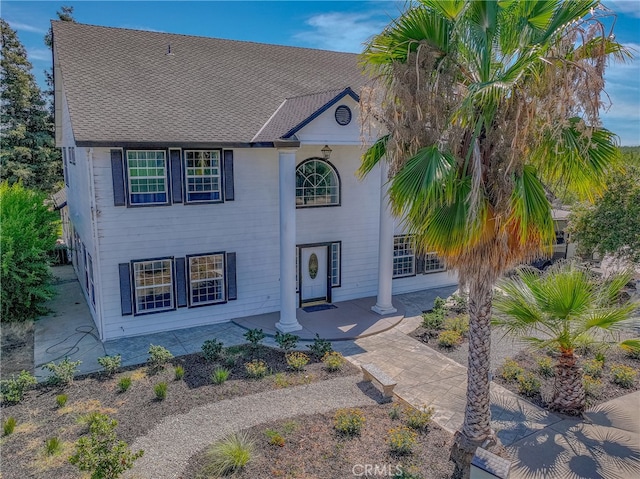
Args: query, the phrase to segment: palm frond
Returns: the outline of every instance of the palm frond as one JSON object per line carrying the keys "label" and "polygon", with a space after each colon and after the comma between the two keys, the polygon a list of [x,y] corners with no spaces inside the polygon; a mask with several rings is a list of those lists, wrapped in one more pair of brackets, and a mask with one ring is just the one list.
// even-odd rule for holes
{"label": "palm frond", "polygon": [[640,338],[635,338],[631,339],[628,339],[620,343],[621,348],[622,348],[626,351],[631,353],[635,355],[640,355]]}
{"label": "palm frond", "polygon": [[624,306],[620,306],[599,311],[597,311],[587,317],[584,326],[585,331],[591,329],[600,329],[606,331],[613,331],[621,328],[625,326],[631,314],[635,308],[633,304],[628,304]]}
{"label": "palm frond", "polygon": [[550,251],[555,237],[554,227],[551,212],[551,206],[547,198],[541,181],[537,178],[535,169],[530,165],[525,165],[521,175],[514,175],[514,187],[511,198],[511,213],[504,227],[513,230],[521,245],[530,244],[542,244],[545,251]]}
{"label": "palm frond", "polygon": [[371,172],[376,165],[383,159],[386,154],[389,136],[388,134],[381,137],[370,147],[366,150],[362,157],[362,161],[360,166],[356,172],[356,175],[361,179]]}

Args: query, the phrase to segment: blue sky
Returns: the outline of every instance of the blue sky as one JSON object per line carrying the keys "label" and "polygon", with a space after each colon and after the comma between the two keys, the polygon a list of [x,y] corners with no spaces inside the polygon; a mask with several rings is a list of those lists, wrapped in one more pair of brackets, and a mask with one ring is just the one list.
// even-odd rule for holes
{"label": "blue sky", "polygon": [[[56,11],[63,5],[74,6],[74,16],[78,22],[97,25],[177,33],[352,52],[360,52],[364,41],[380,31],[402,9],[404,2],[382,1],[184,1],[109,1],[78,1],[64,0],[42,1],[2,0],[0,14],[18,33],[20,39],[25,46],[39,82],[43,82],[43,71],[50,66],[50,53],[43,43],[43,37],[49,26],[49,20],[56,17]],[[616,0],[603,2],[618,15],[615,29],[616,39],[634,50],[635,59],[625,64],[613,64],[607,71],[607,91],[612,104],[602,115],[604,125],[619,135],[622,145],[640,145],[640,0]]]}

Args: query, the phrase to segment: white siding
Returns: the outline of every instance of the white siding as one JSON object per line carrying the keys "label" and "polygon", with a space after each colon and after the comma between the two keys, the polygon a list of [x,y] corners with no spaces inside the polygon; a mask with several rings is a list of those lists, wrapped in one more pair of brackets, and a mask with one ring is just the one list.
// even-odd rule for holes
{"label": "white siding", "polygon": [[[105,335],[107,339],[225,321],[237,317],[278,311],[279,297],[278,178],[277,153],[273,150],[234,150],[235,200],[217,204],[183,205],[126,208],[113,206],[113,192],[109,149],[94,149],[94,172],[96,179],[96,194],[99,211],[99,229],[101,265],[104,293]],[[180,308],[176,311],[138,316],[121,316],[118,264],[138,260],[170,256],[181,257],[191,254],[214,252],[237,252],[238,299],[227,303],[195,308]]]}
{"label": "white siding", "polygon": [[[299,130],[296,135],[303,144],[329,144],[333,149],[333,145],[339,144],[346,145],[361,145],[359,110],[358,103],[349,96],[345,96],[308,124]],[[346,105],[351,109],[352,115],[351,123],[343,126],[338,124],[335,119],[335,110],[341,105]]]}

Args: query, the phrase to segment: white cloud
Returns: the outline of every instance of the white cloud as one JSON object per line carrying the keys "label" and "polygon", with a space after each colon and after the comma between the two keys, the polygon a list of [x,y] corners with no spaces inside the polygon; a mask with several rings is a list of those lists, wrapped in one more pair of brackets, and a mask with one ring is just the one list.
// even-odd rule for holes
{"label": "white cloud", "polygon": [[372,14],[354,13],[325,13],[312,16],[305,23],[311,28],[293,35],[296,40],[314,48],[337,51],[358,53],[362,51],[364,42],[374,35],[382,31],[387,23],[378,19],[373,19]]}
{"label": "white cloud", "polygon": [[48,32],[48,28],[43,28],[39,26],[13,21],[7,21],[14,30],[30,32],[35,33],[45,34]]}
{"label": "white cloud", "polygon": [[608,0],[603,3],[613,11],[617,13],[627,14],[628,15],[636,18],[640,18],[640,3],[636,0]]}
{"label": "white cloud", "polygon": [[52,61],[52,55],[51,51],[47,48],[29,48],[27,52],[30,61]]}

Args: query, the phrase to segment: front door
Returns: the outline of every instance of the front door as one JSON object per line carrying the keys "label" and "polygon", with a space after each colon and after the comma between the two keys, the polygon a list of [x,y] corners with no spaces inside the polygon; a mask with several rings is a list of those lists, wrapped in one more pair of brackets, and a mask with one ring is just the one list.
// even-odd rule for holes
{"label": "front door", "polygon": [[301,248],[300,269],[301,286],[300,284],[301,303],[307,303],[319,301],[327,301],[328,297],[327,293],[328,273],[328,245],[321,245]]}

